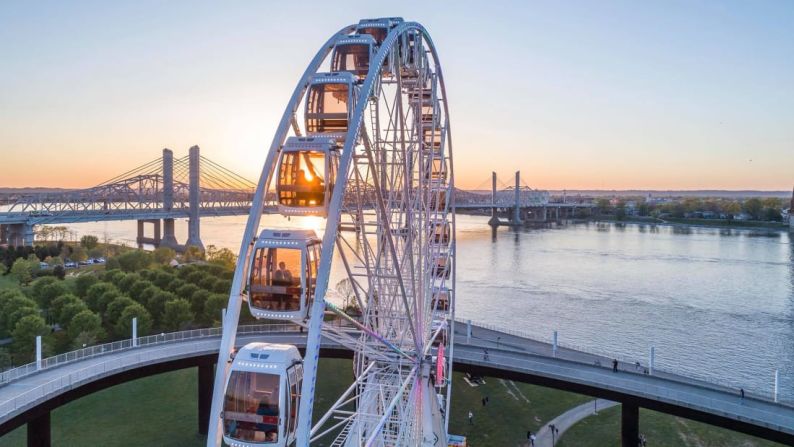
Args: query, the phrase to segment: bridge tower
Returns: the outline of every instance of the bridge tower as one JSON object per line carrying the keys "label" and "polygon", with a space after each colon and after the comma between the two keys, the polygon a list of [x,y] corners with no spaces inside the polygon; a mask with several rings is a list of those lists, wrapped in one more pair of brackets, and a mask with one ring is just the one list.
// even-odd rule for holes
{"label": "bridge tower", "polygon": [[513,214],[512,225],[519,226],[523,224],[520,213],[521,208],[520,205],[520,171],[516,171],[515,176],[515,186],[514,197]]}
{"label": "bridge tower", "polygon": [[491,204],[491,217],[488,223],[492,226],[495,227],[499,225],[499,221],[496,204],[497,184],[497,176],[496,172],[492,172],[492,181]]}
{"label": "bridge tower", "polygon": [[204,246],[200,238],[200,151],[199,146],[195,145],[189,149],[189,209],[188,232],[188,239],[185,246],[194,246],[199,248],[204,252]]}
{"label": "bridge tower", "polygon": [[[173,173],[173,152],[167,148],[163,150],[162,166],[163,176],[162,192],[163,209],[170,212],[173,208],[173,196],[174,192]],[[173,218],[167,218],[163,220],[163,236],[159,246],[171,248],[175,250],[179,249],[179,245],[176,239],[174,227],[175,223]]]}

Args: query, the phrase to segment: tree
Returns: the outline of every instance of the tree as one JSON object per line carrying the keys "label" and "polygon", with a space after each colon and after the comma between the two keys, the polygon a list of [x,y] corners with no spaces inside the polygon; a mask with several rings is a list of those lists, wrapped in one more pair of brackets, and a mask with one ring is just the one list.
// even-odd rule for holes
{"label": "tree", "polygon": [[117,322],[121,314],[125,308],[131,305],[138,304],[133,300],[126,296],[119,296],[107,305],[107,308],[104,315],[104,320],[109,323],[113,323]]}
{"label": "tree", "polygon": [[23,285],[27,285],[33,278],[35,273],[38,269],[38,264],[34,267],[31,262],[26,259],[18,258],[13,264],[11,268],[11,274]]}
{"label": "tree", "polygon": [[[193,293],[189,300],[191,303],[191,309],[197,316],[201,315],[203,316],[205,304],[213,294],[207,290],[199,289]],[[206,322],[211,324],[212,320]]]}
{"label": "tree", "polygon": [[55,322],[59,323],[64,327],[73,315],[68,315],[69,319],[64,319],[64,310],[68,305],[75,304],[79,304],[83,307],[86,307],[80,298],[70,293],[66,293],[55,298],[51,303],[49,310],[49,314]]}
{"label": "tree", "polygon": [[124,293],[128,293],[130,290],[133,284],[141,280],[141,276],[136,273],[130,273],[118,279],[115,283],[120,290]]}
{"label": "tree", "polygon": [[151,280],[156,286],[164,290],[168,288],[171,283],[177,279],[177,277],[163,270],[159,270],[155,272],[154,276]]}
{"label": "tree", "polygon": [[94,259],[100,258],[104,256],[104,251],[100,248],[92,248],[94,249],[89,249],[87,253],[89,258]]}
{"label": "tree", "polygon": [[165,303],[165,309],[163,317],[163,324],[166,329],[174,331],[184,329],[191,323],[195,316],[191,310],[190,304],[187,300],[180,298],[176,298]]}
{"label": "tree", "polygon": [[[103,297],[110,292],[115,292],[119,295],[117,288],[112,284],[105,282],[100,282],[88,288],[85,299],[87,306],[96,312],[101,312],[104,310],[103,303]],[[104,302],[104,306],[108,305]]]}
{"label": "tree", "polygon": [[148,306],[149,301],[158,293],[162,290],[154,285],[150,285],[144,289],[141,293],[136,295],[132,295],[132,298],[145,306]]}
{"label": "tree", "polygon": [[13,350],[15,354],[15,358],[17,362],[25,362],[29,361],[35,357],[36,337],[41,335],[43,344],[48,341],[46,337],[50,335],[51,330],[42,317],[35,315],[29,315],[20,319],[16,324],[13,331]]}
{"label": "tree", "polygon": [[222,310],[228,305],[228,296],[220,294],[212,294],[206,301],[204,305],[204,319],[207,324],[212,324],[216,321],[220,321]]}
{"label": "tree", "polygon": [[39,278],[32,282],[29,290],[29,294],[32,298],[38,302],[42,299],[42,296],[44,288],[51,285],[59,282],[56,278],[52,277],[43,277]]}
{"label": "tree", "polygon": [[121,269],[126,272],[134,272],[147,268],[152,262],[152,257],[148,252],[141,250],[130,250],[116,257]]}
{"label": "tree", "polygon": [[159,247],[153,251],[152,255],[156,263],[164,265],[168,264],[176,258],[176,253],[173,249],[166,247]]}
{"label": "tree", "polygon": [[604,198],[600,198],[596,200],[596,206],[599,214],[601,215],[605,214],[611,209],[611,205],[608,199]]}
{"label": "tree", "polygon": [[150,314],[142,305],[136,303],[130,305],[123,309],[114,327],[115,332],[118,337],[130,337],[132,333],[132,319],[137,317],[137,328],[138,336],[148,335],[152,326],[152,318]]}
{"label": "tree", "polygon": [[41,291],[40,295],[37,298],[37,302],[40,308],[45,310],[49,309],[53,300],[60,296],[70,293],[69,289],[63,282],[59,281],[58,282],[45,286]]}
{"label": "tree", "polygon": [[762,217],[763,205],[762,201],[758,198],[752,198],[747,200],[743,203],[743,207],[744,211],[752,216],[756,220],[760,220]]}
{"label": "tree", "polygon": [[187,246],[182,256],[182,260],[186,263],[205,260],[205,255],[203,251],[199,247],[193,246]]}
{"label": "tree", "polygon": [[85,297],[88,289],[93,285],[99,282],[98,278],[93,274],[87,274],[85,273],[78,276],[75,280],[74,285],[76,294],[80,297]]}
{"label": "tree", "polygon": [[161,290],[160,289],[148,302],[146,307],[152,316],[155,322],[159,324],[163,321],[166,303],[178,298],[172,293]]}
{"label": "tree", "polygon": [[192,301],[193,294],[201,290],[199,287],[193,284],[186,283],[181,286],[175,290],[176,295],[180,297],[189,301]]}
{"label": "tree", "polygon": [[11,356],[7,349],[3,348],[0,348],[0,371],[3,371],[13,366],[13,361]]}
{"label": "tree", "polygon": [[32,315],[38,316],[40,313],[38,306],[33,300],[24,295],[18,290],[7,290],[0,292],[0,335],[5,336],[10,335],[19,320],[25,316]]}
{"label": "tree", "polygon": [[66,271],[64,265],[61,264],[57,264],[53,269],[53,276],[60,280],[61,280],[65,279]]}
{"label": "tree", "polygon": [[132,284],[129,289],[127,295],[137,301],[142,302],[142,301],[139,297],[145,289],[153,285],[149,280],[141,279]]}
{"label": "tree", "polygon": [[117,270],[121,268],[119,261],[115,258],[109,258],[111,259],[107,259],[105,266],[107,271],[113,270]]}
{"label": "tree", "polygon": [[207,248],[207,258],[210,262],[221,266],[227,269],[233,269],[236,264],[237,256],[232,251],[227,248],[216,249],[215,245],[209,245]]}
{"label": "tree", "polygon": [[91,235],[83,235],[80,240],[80,245],[87,250],[91,250],[95,249],[98,245],[98,237]]}
{"label": "tree", "polygon": [[60,312],[60,317],[59,322],[64,329],[68,329],[69,325],[74,317],[76,315],[84,311],[90,310],[83,301],[78,302],[73,302],[65,305]]}
{"label": "tree", "polygon": [[81,262],[87,260],[88,258],[86,251],[82,246],[71,246],[71,252],[70,259],[75,262]]}
{"label": "tree", "polygon": [[89,310],[84,310],[74,316],[68,326],[68,331],[69,337],[73,340],[77,338],[80,334],[85,333],[92,335],[97,340],[104,338],[104,331],[102,328],[102,321],[99,315]]}

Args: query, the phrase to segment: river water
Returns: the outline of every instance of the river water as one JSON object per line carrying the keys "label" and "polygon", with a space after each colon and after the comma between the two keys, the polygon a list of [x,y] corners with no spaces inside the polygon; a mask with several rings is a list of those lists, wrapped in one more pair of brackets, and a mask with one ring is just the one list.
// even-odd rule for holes
{"label": "river water", "polygon": [[[794,401],[794,237],[786,232],[759,230],[735,230],[607,223],[572,224],[560,228],[516,230],[504,227],[493,233],[484,217],[458,216],[457,316],[525,332],[536,338],[550,341],[554,330],[558,330],[560,343],[646,364],[650,347],[655,345],[656,367],[768,394],[772,393],[775,369],[780,371],[780,396]],[[238,251],[245,217],[203,218],[201,231],[204,243]],[[132,221],[72,225],[79,234],[91,233],[134,244],[135,225]],[[288,227],[296,224],[275,216],[267,216],[264,220],[267,226]],[[177,223],[177,236],[180,241],[186,240],[186,224]],[[301,226],[320,226],[320,221],[302,221]]]}

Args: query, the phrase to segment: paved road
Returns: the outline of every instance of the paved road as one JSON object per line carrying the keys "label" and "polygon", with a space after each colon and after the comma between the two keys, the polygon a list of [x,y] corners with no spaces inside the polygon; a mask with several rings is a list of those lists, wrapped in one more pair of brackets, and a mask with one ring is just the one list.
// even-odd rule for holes
{"label": "paved road", "polygon": [[[546,423],[537,434],[537,438],[535,442],[535,447],[552,447],[568,429],[580,421],[596,413],[596,408],[599,411],[611,408],[619,403],[601,399],[597,399],[577,406],[556,417],[552,420]],[[549,425],[554,425],[558,431],[553,438]]]}

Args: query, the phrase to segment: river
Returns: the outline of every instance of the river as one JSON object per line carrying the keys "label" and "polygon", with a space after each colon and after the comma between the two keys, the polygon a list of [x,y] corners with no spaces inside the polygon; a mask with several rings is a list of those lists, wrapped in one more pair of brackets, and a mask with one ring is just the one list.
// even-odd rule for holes
{"label": "river", "polygon": [[[517,230],[501,228],[493,234],[484,217],[458,216],[458,273],[457,316],[526,332],[539,339],[551,340],[553,331],[558,330],[560,343],[646,364],[650,347],[655,346],[656,367],[768,394],[772,393],[775,369],[780,371],[780,397],[794,400],[794,237],[787,232],[605,223],[573,224],[558,228]],[[204,243],[238,250],[246,218],[241,217],[203,218],[201,231]],[[131,221],[71,225],[80,234],[90,233],[134,244],[135,224]],[[268,226],[287,227],[294,224],[274,215],[264,219]],[[177,223],[177,240],[186,240],[186,223]]]}

